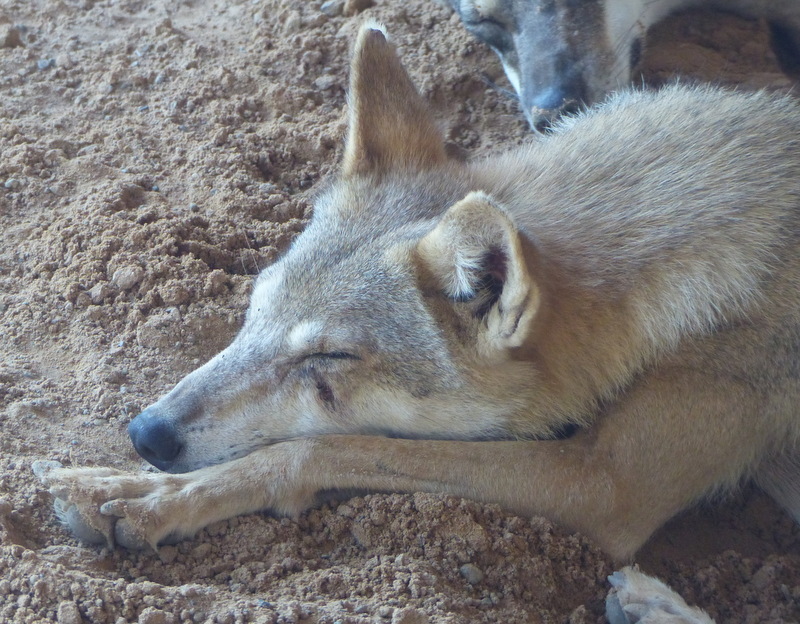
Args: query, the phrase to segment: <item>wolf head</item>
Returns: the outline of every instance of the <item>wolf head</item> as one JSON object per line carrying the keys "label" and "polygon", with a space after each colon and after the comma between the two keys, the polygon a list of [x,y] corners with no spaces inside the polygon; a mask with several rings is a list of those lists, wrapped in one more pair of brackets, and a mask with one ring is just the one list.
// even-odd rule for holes
{"label": "wolf head", "polygon": [[542,130],[560,115],[578,110],[581,106],[600,100],[606,94],[629,83],[632,68],[638,63],[646,27],[680,4],[682,0],[660,0],[653,2],[638,0],[450,0],[468,30],[497,53],[509,80],[518,94],[523,111],[532,128]]}
{"label": "wolf head", "polygon": [[[486,195],[473,191],[467,167],[449,160],[433,120],[380,28],[372,26],[360,31],[352,64],[349,106],[350,122],[343,163],[337,179],[317,198],[312,221],[283,257],[257,277],[245,323],[232,344],[133,420],[128,429],[138,453],[161,470],[182,472],[240,457],[261,446],[291,438],[333,433],[366,433],[408,437],[473,439],[519,435],[512,425],[514,417],[530,400],[525,389],[536,376],[528,364],[514,355],[526,341],[538,309],[539,291],[528,273],[525,244],[508,216]],[[549,434],[547,422],[528,434]]]}
{"label": "wolf head", "polygon": [[607,94],[628,84],[641,56],[647,29],[676,11],[693,7],[709,7],[735,12],[750,18],[766,18],[770,24],[773,48],[782,67],[794,76],[800,67],[800,4],[795,0],[727,0],[720,2],[709,0],[449,0],[468,30],[498,54],[509,80],[518,94],[522,108],[532,128],[543,131],[555,118],[604,99]]}

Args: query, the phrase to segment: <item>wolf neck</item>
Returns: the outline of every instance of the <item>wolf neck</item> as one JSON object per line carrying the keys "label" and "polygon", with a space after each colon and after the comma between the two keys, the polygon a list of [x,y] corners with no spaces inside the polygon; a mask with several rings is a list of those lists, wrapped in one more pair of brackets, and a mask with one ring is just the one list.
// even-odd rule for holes
{"label": "wolf neck", "polygon": [[[695,219],[694,227],[683,227],[680,214],[665,228],[683,232],[680,236],[660,231],[662,218],[637,217],[634,210],[613,228],[599,211],[572,214],[573,220],[528,211],[516,219],[524,231],[527,263],[542,293],[542,304],[528,340],[513,357],[533,364],[538,385],[531,403],[535,418],[528,414],[527,422],[546,422],[556,416],[580,423],[590,421],[599,402],[610,397],[657,358],[676,349],[686,338],[703,335],[745,316],[761,298],[762,281],[770,272],[771,244],[782,237],[768,221],[746,225],[724,215],[682,215],[686,219]],[[537,224],[526,228],[522,220]]]}
{"label": "wolf neck", "polygon": [[609,398],[649,364],[658,353],[672,347],[669,340],[660,339],[648,331],[648,324],[636,310],[636,302],[630,294],[605,292],[602,287],[592,288],[572,280],[567,268],[540,258],[535,269],[543,278],[541,307],[530,337],[515,357],[532,363],[536,373],[536,387],[530,405],[534,414],[528,414],[517,426],[533,423],[572,421],[577,424],[587,424],[593,417],[599,402]]}

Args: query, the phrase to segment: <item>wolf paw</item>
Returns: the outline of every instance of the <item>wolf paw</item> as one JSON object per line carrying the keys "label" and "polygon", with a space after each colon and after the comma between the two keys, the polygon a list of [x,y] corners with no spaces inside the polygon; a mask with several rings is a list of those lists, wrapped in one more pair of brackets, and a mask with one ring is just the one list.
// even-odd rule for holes
{"label": "wolf paw", "polygon": [[627,567],[608,576],[612,587],[606,601],[606,615],[610,624],[714,624],[712,619],[701,609],[688,606],[680,596],[659,580],[644,574],[634,567]]}
{"label": "wolf paw", "polygon": [[38,461],[32,465],[34,473],[55,498],[54,505],[57,515],[80,541],[91,544],[105,544],[112,548],[116,543],[131,550],[143,549],[149,546],[156,550],[158,544],[168,542],[177,529],[175,520],[185,516],[174,510],[176,497],[181,490],[180,478],[173,475],[144,473],[132,474],[109,468],[64,468],[58,462]]}

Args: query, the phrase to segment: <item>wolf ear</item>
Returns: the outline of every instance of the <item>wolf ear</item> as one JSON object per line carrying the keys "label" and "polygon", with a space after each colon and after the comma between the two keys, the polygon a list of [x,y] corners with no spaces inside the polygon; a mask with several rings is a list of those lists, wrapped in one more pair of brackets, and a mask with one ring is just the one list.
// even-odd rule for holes
{"label": "wolf ear", "polygon": [[381,173],[396,168],[425,168],[447,161],[443,140],[424,101],[418,93],[400,62],[392,45],[388,42],[382,29],[373,23],[362,27],[357,40],[352,61],[348,101],[350,113],[349,126],[342,171],[345,176],[364,173]]}
{"label": "wolf ear", "polygon": [[417,253],[447,295],[458,300],[475,300],[475,313],[486,318],[486,337],[490,345],[499,348],[511,348],[521,346],[527,336],[540,303],[540,291],[529,273],[523,253],[519,231],[507,215],[485,193],[473,192],[449,208],[435,228],[418,242]]}

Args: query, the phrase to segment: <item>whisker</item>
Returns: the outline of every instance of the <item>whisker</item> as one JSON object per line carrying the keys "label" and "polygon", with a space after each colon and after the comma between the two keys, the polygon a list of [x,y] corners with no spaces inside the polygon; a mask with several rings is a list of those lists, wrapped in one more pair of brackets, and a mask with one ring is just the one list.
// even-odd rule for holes
{"label": "whisker", "polygon": [[[258,265],[257,255],[254,249],[251,245],[246,230],[243,230],[245,241],[248,248],[251,253],[254,265],[256,270],[256,274],[260,273],[261,269]],[[247,271],[244,265],[244,259],[242,258],[243,269],[245,270],[245,274]]]}
{"label": "whisker", "polygon": [[495,82],[486,74],[482,72],[481,78],[485,84],[491,88],[507,97],[518,101],[520,96],[514,91],[508,89],[499,85]]}

